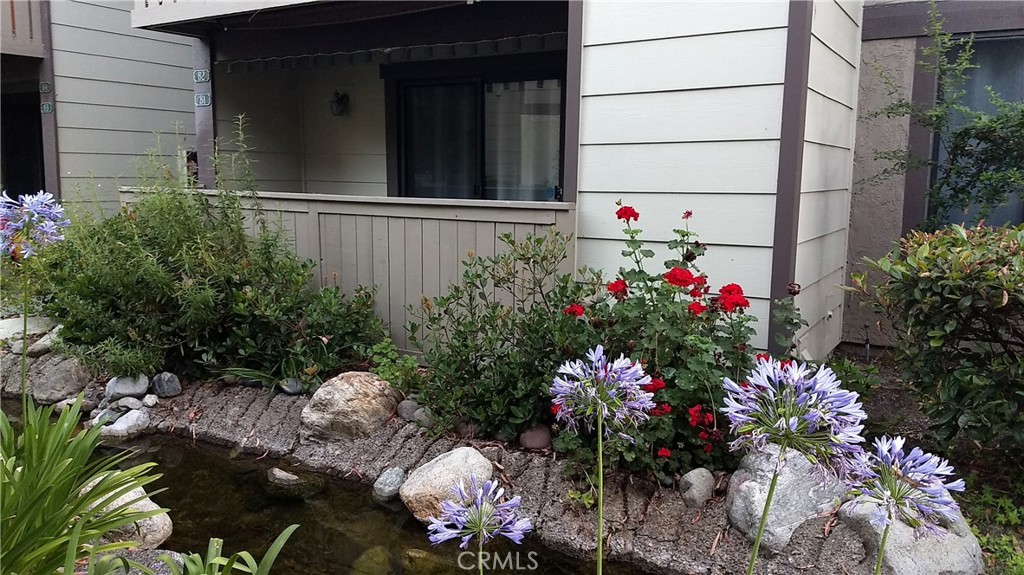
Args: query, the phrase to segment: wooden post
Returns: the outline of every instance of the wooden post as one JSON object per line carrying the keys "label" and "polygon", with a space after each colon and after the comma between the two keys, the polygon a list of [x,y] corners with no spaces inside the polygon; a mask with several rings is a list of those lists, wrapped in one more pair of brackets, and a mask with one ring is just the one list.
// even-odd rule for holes
{"label": "wooden post", "polygon": [[213,100],[214,92],[210,38],[193,39],[194,109],[196,132],[196,145],[198,168],[198,184],[201,188],[214,189],[216,181],[213,163],[213,158],[215,147],[216,130]]}

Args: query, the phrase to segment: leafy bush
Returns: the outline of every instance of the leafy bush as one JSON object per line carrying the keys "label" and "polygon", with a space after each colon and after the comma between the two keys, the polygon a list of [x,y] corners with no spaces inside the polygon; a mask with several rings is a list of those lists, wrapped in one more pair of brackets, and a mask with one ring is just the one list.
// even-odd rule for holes
{"label": "leafy bush", "polygon": [[369,347],[361,346],[359,354],[368,359],[370,363],[369,370],[406,395],[419,389],[425,380],[420,371],[420,367],[415,357],[408,355],[402,355],[394,343],[388,336],[381,341]]}
{"label": "leafy bush", "polygon": [[226,191],[211,199],[190,189],[177,178],[162,172],[149,178],[138,202],[105,219],[77,216],[65,240],[42,256],[29,272],[42,293],[47,312],[63,322],[62,336],[66,349],[97,370],[121,374],[150,373],[164,368],[192,372],[238,366],[268,373],[271,380],[296,376],[313,383],[320,374],[333,372],[355,358],[355,344],[373,344],[383,337],[383,326],[373,313],[373,292],[362,290],[349,298],[333,287],[320,290],[310,288],[312,263],[299,261],[279,233],[275,232],[258,206],[246,215],[238,194]]}
{"label": "leafy bush", "polygon": [[892,321],[895,329],[897,356],[904,368],[904,376],[923,396],[926,412],[933,418],[941,440],[950,441],[957,435],[980,441],[990,441],[1010,433],[1018,445],[1024,445],[1024,251],[1024,226],[995,228],[954,226],[932,233],[912,232],[888,255],[876,261],[866,260],[867,268],[884,273],[885,282],[875,287],[867,286],[866,274],[854,274],[854,285],[868,296],[869,303]]}
{"label": "leafy bush", "polygon": [[[732,458],[723,448],[725,437],[714,413],[721,400],[721,378],[740,376],[752,363],[753,317],[744,312],[749,305],[740,287],[731,283],[712,295],[706,276],[693,264],[705,249],[687,229],[678,229],[669,247],[679,255],[664,263],[664,271],[647,271],[655,252],[644,247],[640,230],[627,225],[625,257],[633,263],[608,284],[595,270],[581,269],[574,275],[563,271],[569,238],[557,232],[518,241],[506,236],[501,238],[509,250],[492,258],[469,258],[460,283],[452,286],[450,294],[427,301],[414,313],[420,322],[410,325],[414,341],[422,350],[431,375],[420,392],[420,399],[444,425],[462,417],[478,424],[484,433],[506,438],[535,424],[553,422],[549,391],[557,366],[601,343],[612,357],[624,354],[643,364],[658,379],[651,388],[659,405],[652,420],[636,433],[636,444],[616,442],[605,451],[612,464],[669,475],[702,463],[720,467]],[[596,442],[561,433],[555,446],[589,468],[596,457]]]}
{"label": "leafy bush", "polygon": [[94,552],[101,553],[132,546],[132,542],[102,543],[98,540],[108,533],[164,511],[139,512],[129,508],[136,500],[126,501],[116,506],[110,505],[117,499],[159,478],[149,473],[152,463],[121,469],[121,465],[133,454],[129,451],[113,456],[96,456],[100,427],[85,431],[78,429],[81,402],[81,397],[51,423],[54,407],[39,408],[27,403],[23,432],[16,436],[5,413],[0,413],[0,514],[3,518],[3,536],[0,540],[0,561],[6,574],[56,573],[65,563],[66,556],[80,559],[86,557],[86,550],[78,542],[91,544]]}

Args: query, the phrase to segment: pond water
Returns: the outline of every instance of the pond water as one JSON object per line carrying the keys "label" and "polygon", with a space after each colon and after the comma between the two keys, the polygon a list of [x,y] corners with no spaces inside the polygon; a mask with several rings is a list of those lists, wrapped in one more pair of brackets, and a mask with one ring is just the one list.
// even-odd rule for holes
{"label": "pond water", "polygon": [[[302,499],[271,496],[265,486],[266,470],[273,462],[231,457],[229,452],[183,442],[140,443],[140,459],[155,461],[163,476],[149,490],[166,489],[152,497],[159,505],[169,508],[174,525],[173,535],[162,547],[181,552],[205,552],[210,537],[223,538],[226,553],[246,549],[259,559],[279,532],[292,523],[300,524],[275,563],[274,574],[337,575],[431,575],[476,573],[472,554],[461,557],[463,569],[459,565],[461,549],[452,541],[434,548],[428,542],[426,529],[399,503],[392,510],[372,501],[368,487],[328,479],[322,491]],[[594,564],[548,550],[528,537],[521,547],[501,540],[491,543],[486,550],[497,553],[505,563],[487,573],[536,573],[546,575],[581,575],[594,572]],[[608,575],[638,575],[642,572],[624,565],[605,565]]]}

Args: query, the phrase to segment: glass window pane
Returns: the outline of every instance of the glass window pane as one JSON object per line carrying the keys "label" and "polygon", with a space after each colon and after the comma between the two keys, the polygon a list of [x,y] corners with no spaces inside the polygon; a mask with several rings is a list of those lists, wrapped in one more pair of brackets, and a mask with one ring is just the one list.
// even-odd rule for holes
{"label": "glass window pane", "polygon": [[404,194],[413,197],[448,198],[478,198],[479,148],[479,121],[477,84],[467,83],[407,87],[403,98],[404,132]]}
{"label": "glass window pane", "polygon": [[560,177],[561,88],[559,79],[487,84],[484,91],[484,197],[488,199],[553,201]]}

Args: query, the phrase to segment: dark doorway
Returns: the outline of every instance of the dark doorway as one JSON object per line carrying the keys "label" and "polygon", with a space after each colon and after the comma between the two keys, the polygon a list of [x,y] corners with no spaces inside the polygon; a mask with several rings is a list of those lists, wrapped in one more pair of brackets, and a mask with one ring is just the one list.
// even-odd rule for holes
{"label": "dark doorway", "polygon": [[35,193],[45,188],[41,114],[38,87],[38,60],[4,55],[3,64],[4,71],[2,91],[0,95],[0,185],[13,198],[26,194]]}

